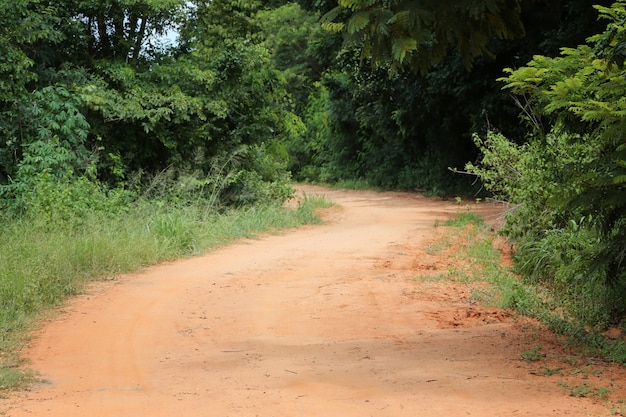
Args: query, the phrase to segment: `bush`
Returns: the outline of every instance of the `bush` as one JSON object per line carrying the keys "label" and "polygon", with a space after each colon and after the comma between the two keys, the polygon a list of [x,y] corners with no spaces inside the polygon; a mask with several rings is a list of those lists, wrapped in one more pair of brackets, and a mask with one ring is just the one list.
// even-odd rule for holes
{"label": "bush", "polygon": [[597,6],[603,18],[610,19],[605,32],[589,38],[588,43],[577,48],[564,48],[560,57],[552,58],[537,56],[525,67],[508,71],[510,75],[502,79],[513,92],[525,96],[528,104],[523,112],[536,128],[524,145],[515,145],[499,134],[491,132],[484,138],[474,137],[483,154],[481,165],[468,165],[467,169],[480,176],[486,186],[500,198],[513,203],[502,232],[516,241],[517,249],[515,259],[518,270],[529,280],[549,287],[566,316],[580,323],[600,329],[616,324],[626,317],[626,227],[626,148],[623,144],[626,133],[625,111],[626,79],[623,51],[626,41],[626,2],[618,1],[609,8]]}

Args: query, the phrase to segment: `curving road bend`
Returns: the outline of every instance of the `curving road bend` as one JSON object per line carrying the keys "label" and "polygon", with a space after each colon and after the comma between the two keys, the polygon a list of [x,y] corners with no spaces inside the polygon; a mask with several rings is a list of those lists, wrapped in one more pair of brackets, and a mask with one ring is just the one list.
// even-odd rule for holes
{"label": "curving road bend", "polygon": [[415,280],[420,268],[433,269],[437,264],[419,249],[433,236],[435,220],[443,220],[457,212],[456,205],[411,194],[327,190],[319,187],[305,187],[308,194],[323,193],[342,207],[329,210],[329,223],[241,242],[203,256],[157,266],[112,282],[95,284],[87,293],[70,301],[56,319],[44,325],[24,354],[46,382],[25,393],[17,393],[0,403],[4,415],[48,417],[295,416],[590,416],[609,415],[606,407],[593,399],[569,397],[554,381],[533,375],[518,355],[534,343],[510,317],[463,323],[463,319],[488,314],[468,302],[468,289],[459,284],[431,283]]}

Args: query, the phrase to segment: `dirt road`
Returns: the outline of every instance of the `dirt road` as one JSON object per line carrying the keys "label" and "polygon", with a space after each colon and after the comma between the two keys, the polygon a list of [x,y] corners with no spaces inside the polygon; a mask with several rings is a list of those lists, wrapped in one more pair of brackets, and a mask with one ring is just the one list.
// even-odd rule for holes
{"label": "dirt road", "polygon": [[[408,194],[324,190],[309,186],[308,193],[323,192],[342,207],[331,209],[329,223],[239,243],[204,256],[151,268],[139,274],[121,277],[113,282],[96,284],[85,294],[69,302],[60,316],[43,327],[24,354],[47,382],[26,393],[18,393],[0,402],[0,409],[8,416],[66,417],[167,416],[343,416],[610,416],[605,397],[590,395],[573,398],[565,387],[576,384],[575,359],[562,360],[559,376],[547,376],[537,372],[562,356],[528,326],[520,324],[509,314],[470,303],[469,285],[414,279],[422,272],[445,268],[446,262],[424,252],[425,242],[432,242],[435,220],[444,220],[457,211],[456,205]],[[610,385],[612,396],[620,390],[621,369],[602,365],[602,373],[589,371],[586,380],[593,389]],[[519,355],[541,342],[546,360],[535,363],[522,361]]]}

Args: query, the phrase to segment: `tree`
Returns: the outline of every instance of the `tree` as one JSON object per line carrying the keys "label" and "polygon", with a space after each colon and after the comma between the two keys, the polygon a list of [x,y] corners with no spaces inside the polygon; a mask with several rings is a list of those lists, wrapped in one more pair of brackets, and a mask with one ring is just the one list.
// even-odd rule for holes
{"label": "tree", "polygon": [[318,22],[319,14],[307,11],[295,3],[288,3],[274,9],[262,10],[257,13],[256,17],[264,36],[263,45],[267,47],[270,52],[272,65],[282,73],[287,82],[287,87],[293,101],[293,110],[301,115],[306,105],[308,97],[313,91],[315,83],[320,80],[323,74],[331,66],[332,56],[341,45],[336,41],[337,35],[331,34],[323,30]]}
{"label": "tree", "polygon": [[559,57],[535,56],[525,67],[507,70],[508,76],[501,79],[509,90],[523,98],[525,118],[536,128],[529,142],[522,146],[517,146],[492,133],[485,139],[476,139],[484,152],[483,168],[469,167],[482,177],[485,183],[517,207],[509,215],[505,232],[520,245],[516,257],[520,270],[528,277],[548,284],[563,300],[569,313],[586,324],[601,327],[617,323],[626,316],[626,307],[623,302],[626,292],[626,116],[626,71],[624,50],[626,43],[626,2],[619,0],[609,7],[595,6],[608,24],[603,32],[589,38],[587,43],[573,48],[563,48]]}
{"label": "tree", "polygon": [[37,0],[19,0],[0,3],[0,182],[6,182],[9,177],[15,174],[16,166],[16,157],[21,151],[20,145],[23,128],[27,126],[27,119],[19,111],[29,90],[29,86],[37,80],[37,74],[33,69],[34,61],[33,56],[39,52],[36,47],[37,43],[42,42],[54,43],[60,39],[61,34],[53,28],[57,20],[54,14],[54,9],[46,6]]}
{"label": "tree", "polygon": [[[0,38],[0,47],[13,62],[0,68],[13,83],[6,87],[0,115],[0,139],[6,146],[0,147],[0,192],[18,193],[20,188],[30,187],[27,174],[47,170],[46,181],[72,181],[88,172],[92,181],[103,180],[111,186],[123,185],[133,172],[156,173],[173,166],[179,172],[187,170],[209,175],[229,175],[229,188],[248,191],[228,197],[233,202],[250,202],[273,194],[285,197],[284,153],[279,142],[301,127],[298,118],[289,111],[284,77],[273,66],[254,18],[262,3],[253,1],[115,0],[100,1],[64,0],[48,4],[43,0],[22,1],[0,5],[0,15],[8,34]],[[161,37],[171,28],[179,29],[180,42],[169,46],[162,44]],[[228,161],[229,169],[214,170],[217,160]],[[37,122],[25,124],[22,120],[35,117]]]}
{"label": "tree", "polygon": [[[447,167],[460,167],[479,156],[471,138],[473,132],[485,133],[488,128],[494,127],[517,142],[526,141],[526,127],[519,124],[518,109],[507,92],[494,80],[502,75],[502,68],[523,66],[535,54],[553,55],[558,52],[558,46],[574,46],[599,29],[589,3],[581,0],[555,1],[521,1],[519,18],[523,26],[534,28],[525,37],[513,39],[500,39],[494,33],[484,46],[492,55],[480,55],[472,58],[472,68],[469,72],[462,56],[453,52],[454,38],[449,38],[448,54],[438,62],[431,61],[428,53],[420,57],[428,63],[429,72],[401,71],[399,62],[389,72],[391,61],[363,59],[362,45],[351,41],[358,39],[357,32],[351,35],[345,26],[343,33],[348,40],[342,47],[335,48],[332,62],[321,79],[322,88],[314,91],[313,105],[322,114],[316,115],[309,108],[304,116],[316,126],[300,143],[294,143],[291,149],[299,155],[293,166],[297,177],[299,165],[306,170],[301,178],[315,178],[315,172],[326,180],[357,176],[379,186],[457,193],[473,193],[478,189],[468,188],[468,179],[451,173]],[[397,7],[397,13],[403,7],[419,4],[444,13],[443,5],[452,7],[448,2],[386,2],[389,7]],[[343,11],[335,20],[344,22],[357,13],[345,7],[349,2],[341,2]],[[373,10],[383,2],[369,2],[369,11]],[[487,4],[479,2],[455,2],[456,5]],[[322,133],[320,121],[324,121],[328,133]],[[408,60],[401,67],[415,69]],[[307,139],[316,145],[307,150]],[[461,10],[469,11],[460,7],[457,16],[461,20]],[[322,98],[327,102],[324,106],[319,105]],[[433,30],[441,28],[433,23]]]}
{"label": "tree", "polygon": [[190,42],[197,44],[201,44],[206,48],[219,48],[223,41],[235,39],[245,40],[256,43],[261,39],[259,35],[260,29],[254,15],[262,8],[262,3],[257,0],[243,0],[239,1],[225,0],[195,0],[191,1],[193,12],[193,16],[186,20],[181,29],[181,39],[183,43]]}
{"label": "tree", "polygon": [[487,44],[495,37],[501,39],[511,39],[523,37],[525,33],[521,18],[521,0],[418,0],[410,1],[342,0],[339,5],[324,16],[323,24],[328,30],[344,32],[347,44],[360,46],[362,53],[362,58],[370,60],[374,66],[389,65],[394,71],[406,67],[425,73],[446,56],[451,48],[455,48],[459,53],[466,67],[470,69],[474,60],[479,55],[492,56]]}
{"label": "tree", "polygon": [[57,59],[92,68],[98,60],[115,60],[128,63],[135,66],[155,58],[155,54],[162,52],[163,45],[159,45],[159,39],[171,29],[177,28],[187,12],[188,2],[181,0],[82,0],[63,0],[55,3],[58,16],[60,17],[59,30],[64,33],[64,38],[59,46]]}

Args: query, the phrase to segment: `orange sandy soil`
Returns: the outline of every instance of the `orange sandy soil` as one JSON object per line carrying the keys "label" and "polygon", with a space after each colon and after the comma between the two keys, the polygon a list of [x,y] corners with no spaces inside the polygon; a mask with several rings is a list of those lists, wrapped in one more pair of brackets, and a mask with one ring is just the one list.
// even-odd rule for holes
{"label": "orange sandy soil", "polygon": [[[41,326],[23,355],[45,381],[26,392],[13,393],[0,402],[0,414],[7,416],[109,417],[118,416],[291,416],[593,416],[620,415],[621,399],[626,399],[626,373],[622,367],[586,358],[564,348],[535,322],[472,302],[471,291],[486,284],[434,280],[431,275],[445,273],[459,262],[450,252],[428,250],[444,231],[434,224],[455,215],[459,207],[455,203],[425,198],[417,194],[330,190],[308,186],[303,189],[309,194],[324,194],[340,206],[325,210],[326,224],[243,241],[203,256],[164,264],[108,282],[94,283],[84,294],[69,301],[59,314]],[[501,210],[485,204],[475,208],[494,221]],[[539,360],[526,362],[520,356],[539,347]],[[585,385],[590,392],[581,397],[572,396],[572,387]]]}

